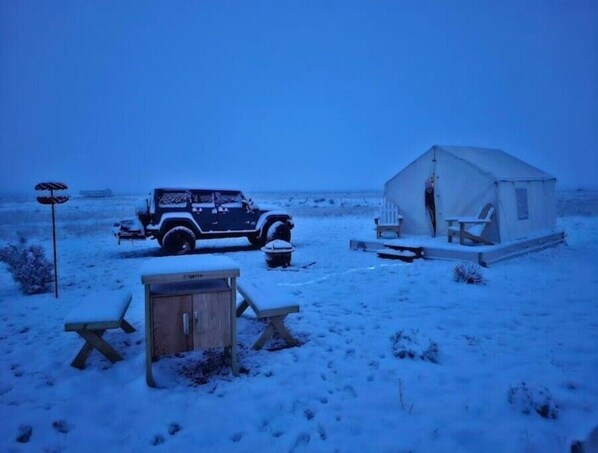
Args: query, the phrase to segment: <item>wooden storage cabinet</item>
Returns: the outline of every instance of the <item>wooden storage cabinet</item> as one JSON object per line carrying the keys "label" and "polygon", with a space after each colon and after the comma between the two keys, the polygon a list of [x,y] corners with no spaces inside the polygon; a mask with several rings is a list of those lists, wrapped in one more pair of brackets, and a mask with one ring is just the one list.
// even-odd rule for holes
{"label": "wooden storage cabinet", "polygon": [[[207,289],[195,288],[200,293],[190,294],[156,294],[151,296],[151,316],[154,323],[151,327],[152,341],[152,359],[154,360],[160,356],[200,349],[223,347],[227,348],[232,346],[231,312],[230,293],[229,287],[224,287]],[[176,287],[170,290],[176,293]]]}
{"label": "wooden storage cabinet", "polygon": [[226,256],[212,255],[186,256],[155,259],[150,260],[142,265],[141,280],[145,287],[146,361],[146,380],[149,386],[155,386],[151,364],[161,356],[209,348],[224,348],[224,355],[229,362],[234,375],[238,374],[236,351],[236,279],[240,274],[238,265]]}

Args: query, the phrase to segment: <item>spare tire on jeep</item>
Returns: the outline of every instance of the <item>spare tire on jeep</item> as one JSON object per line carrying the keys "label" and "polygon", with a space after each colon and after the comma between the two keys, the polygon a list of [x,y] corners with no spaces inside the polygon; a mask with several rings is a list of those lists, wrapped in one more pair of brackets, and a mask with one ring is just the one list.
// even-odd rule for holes
{"label": "spare tire on jeep", "polygon": [[266,243],[274,240],[278,239],[282,240],[286,242],[290,242],[291,238],[291,230],[289,225],[285,222],[280,221],[276,221],[270,225],[266,232]]}
{"label": "spare tire on jeep", "polygon": [[167,231],[163,236],[162,243],[163,248],[170,254],[182,255],[191,251],[195,248],[196,242],[195,234],[189,228],[182,226],[176,226]]}
{"label": "spare tire on jeep", "polygon": [[260,234],[250,235],[248,237],[249,242],[254,246],[258,247],[262,247],[272,240],[279,239],[287,242],[291,242],[291,227],[287,222],[281,221],[269,221],[262,229]]}

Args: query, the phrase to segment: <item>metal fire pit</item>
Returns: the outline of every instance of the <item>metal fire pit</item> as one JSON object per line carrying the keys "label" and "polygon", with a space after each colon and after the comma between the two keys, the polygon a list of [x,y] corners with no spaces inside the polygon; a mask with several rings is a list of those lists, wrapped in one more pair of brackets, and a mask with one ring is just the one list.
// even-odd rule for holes
{"label": "metal fire pit", "polygon": [[295,250],[291,243],[278,239],[268,243],[263,247],[261,249],[265,254],[266,265],[270,268],[282,267],[285,268],[290,266],[292,252]]}

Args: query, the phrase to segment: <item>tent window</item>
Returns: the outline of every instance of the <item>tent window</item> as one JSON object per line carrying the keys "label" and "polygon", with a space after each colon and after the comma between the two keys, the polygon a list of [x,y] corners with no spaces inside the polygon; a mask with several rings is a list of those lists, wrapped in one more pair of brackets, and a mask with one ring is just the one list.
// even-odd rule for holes
{"label": "tent window", "polygon": [[517,214],[519,220],[525,220],[529,218],[528,203],[528,196],[526,188],[517,188],[516,191]]}

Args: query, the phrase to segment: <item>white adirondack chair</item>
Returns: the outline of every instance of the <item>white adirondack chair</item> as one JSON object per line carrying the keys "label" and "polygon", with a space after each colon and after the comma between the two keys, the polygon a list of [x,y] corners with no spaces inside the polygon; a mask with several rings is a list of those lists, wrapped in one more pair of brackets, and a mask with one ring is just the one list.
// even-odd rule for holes
{"label": "white adirondack chair", "polygon": [[[459,237],[460,244],[465,245],[465,239],[468,239],[473,244],[479,243],[489,245],[495,244],[482,236],[487,226],[491,223],[495,210],[494,206],[488,202],[482,209],[478,217],[446,217],[445,219],[448,223],[448,242],[452,242],[453,236]],[[452,224],[456,222],[458,226]]]}
{"label": "white adirondack chair", "polygon": [[383,232],[394,232],[400,238],[400,230],[403,217],[399,212],[398,206],[384,198],[380,213],[380,215],[374,219],[376,226],[376,237],[381,239]]}

